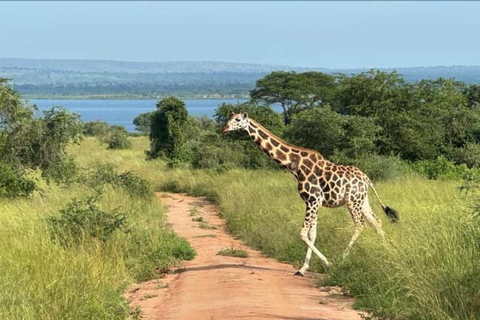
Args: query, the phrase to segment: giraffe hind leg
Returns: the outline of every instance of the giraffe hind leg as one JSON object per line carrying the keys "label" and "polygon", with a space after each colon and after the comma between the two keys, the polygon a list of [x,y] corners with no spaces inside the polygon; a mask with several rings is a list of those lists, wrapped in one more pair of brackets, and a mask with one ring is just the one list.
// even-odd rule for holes
{"label": "giraffe hind leg", "polygon": [[363,214],[367,221],[372,225],[375,230],[384,241],[384,237],[385,238],[383,229],[382,228],[381,220],[375,215],[369,204],[368,199],[366,199],[363,209]]}
{"label": "giraffe hind leg", "polygon": [[360,206],[356,203],[352,201],[348,201],[347,206],[355,225],[355,230],[353,235],[350,241],[343,254],[343,258],[346,258],[348,255],[352,246],[353,246],[357,239],[360,235],[364,228],[365,222],[363,212],[362,210],[362,206]]}

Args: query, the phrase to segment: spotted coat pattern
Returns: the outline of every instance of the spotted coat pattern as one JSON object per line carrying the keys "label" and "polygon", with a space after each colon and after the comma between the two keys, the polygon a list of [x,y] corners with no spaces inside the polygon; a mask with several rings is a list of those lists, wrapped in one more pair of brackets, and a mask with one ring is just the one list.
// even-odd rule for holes
{"label": "spotted coat pattern", "polygon": [[255,143],[272,159],[294,175],[298,182],[298,193],[306,205],[305,219],[301,233],[301,238],[308,244],[307,257],[304,265],[297,274],[302,275],[308,267],[312,250],[316,253],[328,267],[328,261],[314,246],[316,232],[311,229],[316,227],[318,207],[324,207],[333,208],[346,205],[356,227],[355,232],[345,252],[346,255],[365,225],[366,218],[382,236],[381,223],[372,211],[368,202],[368,189],[372,184],[367,175],[354,166],[346,166],[334,164],[323,157],[319,152],[312,150],[291,145],[273,134],[254,120],[241,115],[235,114],[224,128],[224,132],[235,130],[239,127],[246,130]]}

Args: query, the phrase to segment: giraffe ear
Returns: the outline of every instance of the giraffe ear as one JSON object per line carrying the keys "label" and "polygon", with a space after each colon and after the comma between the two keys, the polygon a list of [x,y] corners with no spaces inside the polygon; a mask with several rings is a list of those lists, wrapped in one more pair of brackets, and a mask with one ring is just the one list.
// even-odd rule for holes
{"label": "giraffe ear", "polygon": [[243,119],[245,119],[249,116],[248,115],[247,113],[243,113],[242,116]]}
{"label": "giraffe ear", "polygon": [[235,114],[232,110],[231,115],[233,116]]}

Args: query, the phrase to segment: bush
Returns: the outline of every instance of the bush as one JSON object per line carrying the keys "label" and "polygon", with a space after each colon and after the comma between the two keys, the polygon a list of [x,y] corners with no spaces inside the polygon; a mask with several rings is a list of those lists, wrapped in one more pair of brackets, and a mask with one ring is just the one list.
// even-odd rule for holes
{"label": "bush", "polygon": [[458,180],[464,178],[468,174],[474,172],[478,172],[478,169],[469,169],[465,164],[457,165],[443,156],[439,156],[436,160],[428,160],[418,161],[413,163],[412,167],[414,171],[428,179],[447,179]]}
{"label": "bush", "polygon": [[58,241],[62,246],[67,247],[72,245],[81,243],[85,239],[94,238],[104,242],[108,241],[116,231],[127,232],[127,222],[126,217],[123,213],[117,212],[105,212],[100,209],[98,203],[100,196],[100,192],[85,199],[74,199],[59,211],[60,217],[53,216],[48,218],[47,221],[52,238]]}
{"label": "bush", "polygon": [[95,169],[91,170],[82,176],[79,180],[82,183],[92,188],[96,189],[100,188],[106,184],[109,184],[115,187],[120,187],[124,189],[126,193],[132,196],[144,197],[146,198],[152,196],[152,190],[149,183],[131,171],[127,171],[120,174],[116,172],[113,165],[109,164],[104,164],[106,165],[99,166]]}
{"label": "bush", "polygon": [[128,134],[124,127],[122,126],[112,126],[108,131],[106,136],[105,141],[108,145],[108,149],[122,150],[131,148],[131,143],[129,139],[128,138]]}
{"label": "bush", "polygon": [[356,166],[366,174],[373,181],[394,179],[412,171],[409,165],[398,157],[392,156],[384,156],[373,154],[367,154],[354,159],[348,157],[341,153],[337,152],[332,158],[332,160],[339,164]]}
{"label": "bush", "polygon": [[55,166],[45,169],[44,175],[47,179],[47,181],[51,179],[58,183],[69,183],[74,182],[78,174],[78,167],[76,162],[73,157],[68,157],[61,161]]}
{"label": "bush", "polygon": [[150,130],[150,149],[147,153],[148,158],[152,159],[164,155],[169,158],[174,159],[182,159],[182,154],[181,150],[185,140],[184,127],[188,119],[188,113],[186,109],[185,104],[182,100],[174,97],[170,97],[162,100],[157,103],[157,111],[155,111],[150,119],[151,123]]}
{"label": "bush", "polygon": [[150,131],[151,121],[153,113],[154,112],[149,112],[147,113],[143,113],[139,115],[134,118],[133,123],[135,126],[135,130],[139,132],[140,134],[145,135],[149,135]]}
{"label": "bush", "polygon": [[27,196],[31,194],[35,189],[36,185],[32,180],[26,178],[17,171],[13,169],[10,165],[0,162],[0,197],[12,197]]}
{"label": "bush", "polygon": [[83,134],[87,136],[91,136],[102,137],[106,136],[110,126],[107,122],[98,120],[96,121],[85,122],[83,125]]}

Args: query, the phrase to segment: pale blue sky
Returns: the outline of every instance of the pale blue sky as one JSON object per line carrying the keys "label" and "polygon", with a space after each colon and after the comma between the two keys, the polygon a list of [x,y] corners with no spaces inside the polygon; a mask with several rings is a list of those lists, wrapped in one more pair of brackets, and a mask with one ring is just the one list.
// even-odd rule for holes
{"label": "pale blue sky", "polygon": [[218,61],[260,63],[333,68],[368,67],[394,67],[448,65],[480,65],[480,2],[192,2],[0,2],[0,57],[102,59],[145,61]]}

